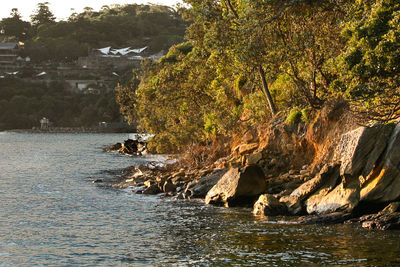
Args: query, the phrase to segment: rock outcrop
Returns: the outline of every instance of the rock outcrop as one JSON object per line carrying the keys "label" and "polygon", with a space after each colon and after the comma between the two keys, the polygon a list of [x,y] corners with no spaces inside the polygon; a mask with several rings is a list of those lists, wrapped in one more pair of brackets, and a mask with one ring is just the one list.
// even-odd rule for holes
{"label": "rock outcrop", "polygon": [[382,160],[366,179],[361,190],[361,198],[363,201],[386,202],[394,201],[400,198],[400,123],[397,124],[389,141],[388,142],[386,150]]}
{"label": "rock outcrop", "polygon": [[358,183],[356,182],[349,184],[342,182],[329,192],[325,191],[325,194],[320,192],[310,201],[307,202],[307,212],[310,214],[326,214],[336,212],[344,212],[348,213],[353,211],[354,208],[358,205],[360,197],[360,188]]}
{"label": "rock outcrop", "polygon": [[207,194],[205,200],[206,204],[212,204],[228,206],[252,206],[259,195],[265,191],[266,187],[266,182],[263,171],[259,166],[248,166],[241,169],[237,168],[233,168],[229,170]]}
{"label": "rock outcrop", "polygon": [[372,127],[360,127],[342,135],[338,144],[333,147],[334,151],[331,166],[326,166],[312,179],[306,182],[296,189],[288,196],[284,196],[279,200],[286,204],[290,213],[296,215],[304,213],[321,215],[335,213],[335,212],[350,213],[356,208],[360,201],[383,202],[389,202],[400,198],[400,124],[398,124],[393,132],[393,125],[376,125]]}
{"label": "rock outcrop", "polygon": [[[294,215],[297,215],[302,213],[304,206],[304,202],[306,199],[311,200],[307,207],[311,206],[315,203],[319,203],[320,199],[324,196],[323,192],[329,193],[328,188],[331,189],[336,183],[336,182],[339,177],[339,165],[331,166],[325,165],[320,172],[316,177],[306,182],[296,189],[288,196],[283,197],[279,200],[286,204],[290,213]],[[319,191],[314,195],[313,195],[318,189]]]}

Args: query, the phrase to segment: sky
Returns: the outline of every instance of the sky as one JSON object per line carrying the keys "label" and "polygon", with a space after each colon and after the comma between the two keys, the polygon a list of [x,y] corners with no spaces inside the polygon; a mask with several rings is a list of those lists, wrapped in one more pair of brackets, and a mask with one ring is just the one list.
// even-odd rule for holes
{"label": "sky", "polygon": [[36,9],[38,3],[48,2],[50,3],[49,8],[58,19],[63,19],[68,18],[73,11],[71,11],[72,7],[78,13],[82,12],[84,7],[90,7],[97,11],[104,5],[119,4],[145,4],[150,3],[167,5],[172,6],[181,1],[177,0],[110,0],[1,0],[0,19],[3,18],[9,17],[12,8],[18,8],[18,9],[24,20],[30,20],[30,16]]}

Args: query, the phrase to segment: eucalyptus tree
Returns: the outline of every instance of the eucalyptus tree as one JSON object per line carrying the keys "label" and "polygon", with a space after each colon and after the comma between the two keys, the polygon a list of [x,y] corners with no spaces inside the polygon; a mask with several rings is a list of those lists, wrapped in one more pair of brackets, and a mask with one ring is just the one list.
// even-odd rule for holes
{"label": "eucalyptus tree", "polygon": [[185,2],[191,5],[188,15],[193,21],[188,37],[197,45],[218,53],[232,56],[236,68],[245,69],[258,73],[260,86],[268,102],[272,115],[277,111],[268,85],[274,81],[280,74],[284,73],[290,76],[292,81],[309,104],[317,107],[322,103],[320,90],[327,92],[332,79],[327,67],[329,60],[337,56],[344,43],[339,37],[342,20],[346,14],[346,8],[349,1],[338,1],[272,0],[267,1],[255,0],[225,0],[221,1],[213,0],[202,1],[198,0],[186,0]]}
{"label": "eucalyptus tree", "polygon": [[49,2],[43,2],[37,4],[37,8],[33,14],[31,16],[31,20],[33,27],[37,28],[41,25],[50,24],[55,23],[56,18],[49,8]]}

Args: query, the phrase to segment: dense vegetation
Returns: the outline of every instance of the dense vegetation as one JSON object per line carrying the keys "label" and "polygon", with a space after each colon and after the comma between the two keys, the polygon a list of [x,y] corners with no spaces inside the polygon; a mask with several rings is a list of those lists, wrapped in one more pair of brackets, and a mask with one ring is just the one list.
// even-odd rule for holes
{"label": "dense vegetation", "polygon": [[42,117],[46,117],[57,126],[68,126],[72,127],[83,126],[92,126],[101,121],[119,121],[120,117],[113,92],[109,93],[104,92],[98,95],[88,94],[81,94],[75,93],[65,90],[62,83],[52,83],[48,85],[41,83],[31,83],[15,78],[0,79],[0,130],[3,129],[29,128],[40,125],[39,121]]}
{"label": "dense vegetation", "polygon": [[[172,47],[167,55],[156,63],[144,63],[142,73],[135,73],[130,84],[120,87],[117,99],[125,116],[131,121],[139,121],[144,130],[156,134],[151,146],[159,151],[188,151],[191,144],[204,144],[232,137],[236,133],[263,125],[277,112],[292,110],[301,117],[312,109],[318,109],[327,101],[340,97],[347,99],[354,111],[368,118],[387,121],[400,116],[400,3],[396,0],[359,1],[339,0],[318,1],[294,0],[249,1],[243,0],[185,0],[191,7],[182,11],[183,17],[191,22],[186,35],[187,42]],[[287,119],[295,122],[301,119]]]}
{"label": "dense vegetation", "polygon": [[30,56],[34,61],[55,60],[71,61],[88,54],[88,48],[99,48],[107,46],[120,47],[140,47],[149,46],[150,52],[156,53],[163,49],[167,50],[172,45],[182,41],[187,24],[174,9],[166,6],[156,5],[121,5],[103,6],[99,12],[88,7],[81,13],[74,13],[65,21],[56,21],[54,16],[49,9],[49,3],[39,3],[36,11],[31,16],[31,22],[23,21],[17,9],[12,9],[10,17],[0,20],[0,27],[3,31],[2,35],[5,41],[21,41],[25,42],[24,54]]}

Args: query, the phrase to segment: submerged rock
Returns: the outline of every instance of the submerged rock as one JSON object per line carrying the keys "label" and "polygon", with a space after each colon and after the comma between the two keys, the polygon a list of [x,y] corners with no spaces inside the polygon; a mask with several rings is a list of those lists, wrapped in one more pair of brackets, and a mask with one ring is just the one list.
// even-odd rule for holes
{"label": "submerged rock", "polygon": [[116,144],[109,146],[105,148],[104,147],[104,151],[109,152],[113,152],[117,151],[122,148],[122,144],[120,143],[116,143]]}
{"label": "submerged rock", "polygon": [[331,213],[322,215],[313,215],[309,216],[301,217],[298,218],[297,223],[302,224],[333,224],[342,223],[351,218],[352,217],[351,213],[335,212]]}
{"label": "submerged rock", "polygon": [[227,206],[252,206],[259,195],[265,191],[266,187],[266,182],[263,171],[260,167],[254,165],[252,166],[248,166],[241,169],[237,168],[230,169],[207,194],[205,200],[206,204],[214,204]]}
{"label": "submerged rock", "polygon": [[287,215],[287,209],[286,205],[282,203],[276,198],[273,195],[269,194],[262,194],[254,205],[253,210],[253,214],[256,215],[274,216],[281,215]]}

